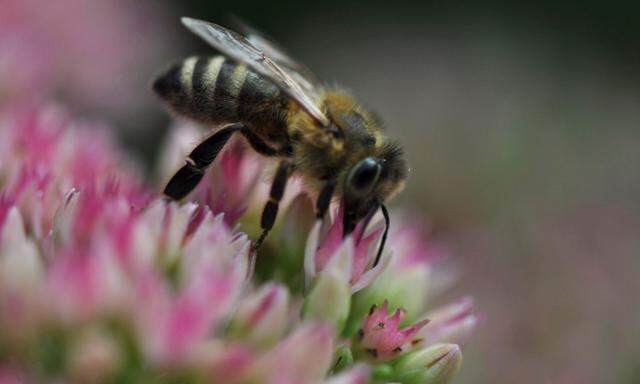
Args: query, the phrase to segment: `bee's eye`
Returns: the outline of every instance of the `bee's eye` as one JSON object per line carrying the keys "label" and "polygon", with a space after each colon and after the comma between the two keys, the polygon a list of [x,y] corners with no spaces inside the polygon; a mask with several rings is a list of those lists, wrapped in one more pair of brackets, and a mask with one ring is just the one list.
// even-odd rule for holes
{"label": "bee's eye", "polygon": [[350,172],[347,181],[348,185],[357,192],[367,192],[377,181],[381,171],[381,164],[373,158],[367,157],[359,162]]}

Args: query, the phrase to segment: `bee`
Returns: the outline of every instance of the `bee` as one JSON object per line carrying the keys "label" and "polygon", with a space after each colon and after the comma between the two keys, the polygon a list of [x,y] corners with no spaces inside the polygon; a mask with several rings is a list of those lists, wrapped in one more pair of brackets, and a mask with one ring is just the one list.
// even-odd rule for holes
{"label": "bee", "polygon": [[164,195],[179,201],[196,187],[206,170],[233,134],[241,134],[256,152],[264,156],[276,158],[279,162],[261,218],[262,235],[253,243],[256,251],[273,226],[288,179],[294,174],[299,175],[317,196],[315,206],[317,218],[323,219],[332,200],[339,200],[343,208],[343,236],[351,234],[360,221],[369,221],[379,208],[385,218],[385,228],[374,265],[379,261],[389,229],[389,215],[384,203],[402,190],[407,176],[407,169],[401,147],[383,135],[382,126],[376,115],[363,108],[353,96],[342,88],[325,86],[304,66],[294,60],[280,47],[251,28],[244,27],[247,33],[243,35],[213,23],[185,17],[181,19],[185,27],[223,54],[207,57],[190,57],[172,66],[153,80],[153,90],[174,113],[217,129],[193,149],[186,159],[186,164],[175,173],[164,189]]}

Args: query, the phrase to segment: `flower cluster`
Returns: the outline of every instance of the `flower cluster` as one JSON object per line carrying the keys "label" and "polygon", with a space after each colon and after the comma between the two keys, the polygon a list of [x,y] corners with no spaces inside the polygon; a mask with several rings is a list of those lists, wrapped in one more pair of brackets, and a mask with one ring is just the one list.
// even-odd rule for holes
{"label": "flower cluster", "polygon": [[[136,116],[137,122],[155,106],[152,99],[147,97],[149,70],[167,57],[171,57],[175,47],[180,46],[162,26],[169,25],[169,15],[174,20],[172,14],[160,4],[122,0],[59,0],[53,1],[31,0],[3,0],[0,15],[0,104],[44,100],[54,96],[73,104],[75,109],[90,110],[123,118]],[[145,124],[132,124],[132,128],[143,127]]]}
{"label": "flower cluster", "polygon": [[[0,382],[64,381],[107,382],[341,383],[393,382],[412,383],[447,383],[457,373],[461,362],[460,344],[478,323],[469,298],[426,313],[425,296],[440,250],[421,239],[410,222],[397,217],[387,251],[375,266],[374,259],[383,228],[376,220],[355,229],[356,236],[342,239],[339,207],[321,223],[307,218],[308,197],[293,187],[284,203],[285,218],[256,260],[250,249],[250,238],[238,229],[256,216],[255,202],[265,195],[257,177],[264,165],[235,145],[224,151],[190,201],[182,204],[167,201],[142,185],[140,175],[121,159],[102,127],[73,121],[58,107],[3,111],[0,122],[0,234]],[[175,127],[178,136],[188,131],[189,140],[174,139],[163,157],[173,159],[183,155],[195,134],[190,126]],[[167,175],[175,164],[160,166]]]}

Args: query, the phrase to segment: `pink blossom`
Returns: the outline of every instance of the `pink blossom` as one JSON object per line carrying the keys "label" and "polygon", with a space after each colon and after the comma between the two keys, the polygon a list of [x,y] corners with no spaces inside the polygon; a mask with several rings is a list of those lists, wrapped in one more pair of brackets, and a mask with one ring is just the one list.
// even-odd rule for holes
{"label": "pink blossom", "polygon": [[20,384],[25,382],[26,375],[18,369],[8,366],[0,366],[0,384]]}
{"label": "pink blossom", "polygon": [[[423,376],[436,372],[431,365],[421,367],[436,355],[433,342],[448,340],[460,342],[474,329],[476,318],[466,300],[423,315],[424,320],[400,329],[401,309],[388,316],[388,300],[363,317],[354,303],[375,291],[383,296],[395,292],[390,285],[379,291],[378,280],[398,268],[413,269],[429,263],[422,256],[409,263],[391,261],[391,250],[401,258],[426,249],[403,231],[390,238],[394,243],[377,266],[373,266],[382,229],[381,223],[360,224],[352,236],[342,237],[340,211],[325,224],[316,223],[308,237],[303,270],[313,279],[305,296],[284,284],[254,278],[249,237],[232,225],[256,190],[256,170],[234,147],[220,159],[220,169],[209,176],[228,185],[206,184],[193,197],[197,202],[173,203],[145,189],[136,173],[126,166],[106,134],[92,124],[76,122],[58,108],[7,111],[0,120],[0,130],[6,139],[0,152],[0,342],[10,365],[0,359],[0,379],[34,381],[22,372],[38,371],[48,357],[30,353],[46,348],[56,351],[53,371],[42,372],[46,377],[83,382],[103,381],[125,373],[142,382],[160,377],[181,378],[186,374],[214,382],[308,383],[355,384],[367,382],[375,366],[423,349],[406,364]],[[460,364],[459,346],[447,344],[445,349],[456,353],[451,363],[436,371],[448,380]],[[353,317],[362,328],[352,344],[340,335],[352,336],[345,325]],[[338,344],[346,360],[339,369],[335,356]],[[391,372],[390,380],[401,376],[412,372]],[[425,326],[431,317],[434,326]]]}
{"label": "pink blossom", "polygon": [[131,205],[139,207],[146,203],[147,197],[143,187],[136,181],[142,179],[132,168],[125,171],[121,168],[118,160],[112,155],[114,143],[106,133],[106,127],[95,124],[71,122],[66,112],[55,105],[42,108],[31,107],[0,110],[0,131],[5,139],[0,146],[0,175],[3,181],[3,200],[19,206],[24,217],[27,229],[39,238],[47,236],[52,227],[55,212],[62,197],[74,189],[90,188],[98,195],[116,195],[128,199]]}
{"label": "pink blossom", "polygon": [[469,297],[465,297],[446,305],[435,309],[426,313],[424,317],[431,321],[417,334],[424,339],[424,342],[429,344],[443,342],[462,344],[466,343],[480,321],[479,317],[473,310],[473,300]]}
{"label": "pink blossom", "polygon": [[366,383],[369,377],[369,371],[368,367],[364,364],[359,364],[348,370],[336,375],[325,381],[324,384],[362,384]]}
{"label": "pink blossom", "polygon": [[230,325],[230,336],[236,339],[244,340],[251,343],[259,348],[269,347],[281,337],[286,332],[289,314],[289,304],[290,296],[288,290],[282,285],[273,283],[269,283],[262,286],[255,292],[243,298],[239,304],[238,309]]}
{"label": "pink blossom", "polygon": [[277,384],[292,383],[316,383],[320,381],[330,367],[333,351],[332,330],[327,326],[311,324],[300,328],[285,339],[272,350],[262,356],[255,366],[254,376],[267,378],[264,382]]}
{"label": "pink blossom", "polygon": [[342,218],[342,211],[338,210],[335,214],[333,219],[326,217],[327,222],[317,221],[308,236],[305,252],[305,270],[308,281],[318,274],[337,253],[342,245],[346,244],[349,259],[351,260],[349,280],[352,292],[362,289],[372,281],[386,268],[391,256],[388,250],[384,254],[378,265],[373,266],[378,250],[378,246],[383,230],[383,223],[378,223],[370,228],[365,228],[367,223],[362,222],[357,225],[353,233],[354,235],[343,239]]}
{"label": "pink blossom", "polygon": [[393,264],[399,267],[411,267],[421,263],[425,263],[432,264],[440,262],[447,258],[448,253],[442,245],[434,241],[430,235],[430,227],[415,217],[406,214],[402,215],[395,215],[392,219],[393,225],[389,233],[389,243],[393,245],[394,250],[397,256],[393,260]]}
{"label": "pink blossom", "polygon": [[373,359],[377,361],[387,361],[393,359],[415,347],[422,340],[414,338],[418,331],[430,321],[428,319],[422,320],[414,324],[401,329],[398,328],[402,317],[405,311],[401,309],[396,309],[390,317],[387,313],[388,307],[388,302],[386,301],[379,307],[374,305],[365,317],[363,321],[362,327],[358,332],[358,342],[361,348]]}
{"label": "pink blossom", "polygon": [[62,93],[79,104],[117,107],[123,109],[140,106],[146,82],[144,74],[172,45],[167,43],[167,37],[161,38],[163,32],[151,20],[163,20],[161,8],[119,0],[109,1],[75,0],[43,1],[39,0],[4,0],[0,17],[0,100],[9,99],[14,102],[20,99],[35,100],[48,96],[55,92]]}
{"label": "pink blossom", "polygon": [[[68,123],[61,119],[47,120],[41,111],[33,111],[23,115],[13,116],[0,125],[12,140],[2,158],[3,164],[14,163],[19,170],[2,166],[6,181],[4,198],[0,201],[0,274],[6,277],[0,285],[0,324],[21,332],[12,336],[19,339],[52,322],[64,327],[78,327],[116,316],[133,325],[144,357],[153,363],[174,365],[192,358],[191,351],[211,338],[210,331],[229,316],[239,299],[250,273],[248,256],[249,244],[247,237],[231,230],[219,216],[214,216],[208,209],[190,204],[179,206],[158,200],[149,202],[133,177],[121,170],[107,141],[87,142],[88,135],[70,135]],[[51,198],[44,202],[53,206],[39,205],[43,200],[31,199],[27,193],[32,186],[41,187],[39,174],[51,175],[44,187]],[[20,139],[26,131],[31,135],[32,141]],[[23,219],[28,215],[36,219],[30,223]],[[16,319],[26,320],[18,329]],[[48,161],[39,156],[46,151]]]}

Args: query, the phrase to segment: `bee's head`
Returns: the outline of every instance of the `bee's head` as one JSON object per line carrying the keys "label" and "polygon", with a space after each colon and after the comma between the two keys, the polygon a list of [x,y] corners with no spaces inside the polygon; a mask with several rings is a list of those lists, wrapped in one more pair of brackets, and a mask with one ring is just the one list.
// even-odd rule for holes
{"label": "bee's head", "polygon": [[373,214],[384,202],[392,198],[403,189],[405,180],[407,176],[407,168],[401,148],[396,143],[386,143],[369,156],[363,158],[356,162],[346,174],[343,187],[344,221],[344,234],[346,235],[352,232],[358,222],[366,217]]}

